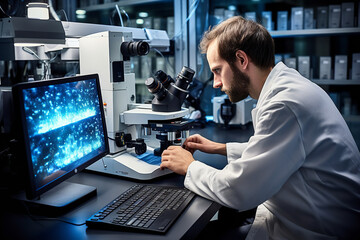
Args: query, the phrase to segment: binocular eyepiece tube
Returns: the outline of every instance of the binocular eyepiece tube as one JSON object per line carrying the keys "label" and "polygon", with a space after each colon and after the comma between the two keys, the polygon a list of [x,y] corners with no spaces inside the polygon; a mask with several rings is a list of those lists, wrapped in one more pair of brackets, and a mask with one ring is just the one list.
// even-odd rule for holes
{"label": "binocular eyepiece tube", "polygon": [[175,81],[167,74],[160,70],[156,72],[154,77],[149,78],[145,81],[145,85],[149,88],[148,89],[155,97],[152,102],[152,110],[154,111],[163,112],[180,111],[184,100],[188,94],[187,88],[192,81],[195,71],[188,67],[184,66],[181,71],[177,76]]}

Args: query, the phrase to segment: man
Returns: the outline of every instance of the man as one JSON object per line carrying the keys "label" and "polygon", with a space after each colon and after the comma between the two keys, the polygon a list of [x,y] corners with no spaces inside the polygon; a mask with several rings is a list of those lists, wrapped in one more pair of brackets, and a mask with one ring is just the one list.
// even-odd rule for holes
{"label": "man", "polygon": [[[353,138],[343,118],[326,93],[320,88],[294,70],[287,67],[281,62],[274,66],[274,49],[272,37],[261,25],[240,17],[233,17],[221,23],[211,30],[205,33],[200,44],[201,50],[207,54],[207,59],[214,76],[213,88],[219,88],[227,94],[232,102],[240,101],[249,95],[258,100],[256,108],[252,112],[254,134],[247,143],[232,143],[222,144],[213,142],[198,135],[190,136],[184,143],[184,148],[171,146],[163,152],[161,168],[168,168],[177,173],[185,175],[184,185],[199,195],[215,201],[227,207],[243,211],[258,207],[255,218],[246,239],[360,239],[360,154]],[[221,171],[193,159],[192,153],[197,150],[207,153],[227,155],[228,163]]]}

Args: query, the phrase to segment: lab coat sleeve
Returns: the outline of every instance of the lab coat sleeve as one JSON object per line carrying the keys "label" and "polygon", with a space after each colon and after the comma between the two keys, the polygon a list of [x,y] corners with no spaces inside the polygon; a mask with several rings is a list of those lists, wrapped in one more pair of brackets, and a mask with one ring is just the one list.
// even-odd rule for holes
{"label": "lab coat sleeve", "polygon": [[[237,159],[241,157],[243,152],[246,148],[247,146],[247,142],[245,143],[237,143],[231,142],[226,144],[227,152],[228,152],[227,155],[228,162],[232,161],[233,160]],[[229,150],[231,149],[236,149],[235,151]]]}
{"label": "lab coat sleeve", "polygon": [[235,144],[227,144],[227,154],[230,159],[228,164],[221,170],[216,169],[206,165],[198,161],[191,163],[187,172],[184,183],[187,188],[204,197],[215,201],[225,206],[237,209],[241,211],[253,208],[264,202],[279,191],[281,187],[287,180],[302,164],[305,158],[305,153],[302,140],[302,133],[301,128],[294,113],[288,107],[282,103],[275,103],[264,109],[259,109],[257,116],[257,122],[254,135],[250,138],[246,148],[239,158],[238,149]]}

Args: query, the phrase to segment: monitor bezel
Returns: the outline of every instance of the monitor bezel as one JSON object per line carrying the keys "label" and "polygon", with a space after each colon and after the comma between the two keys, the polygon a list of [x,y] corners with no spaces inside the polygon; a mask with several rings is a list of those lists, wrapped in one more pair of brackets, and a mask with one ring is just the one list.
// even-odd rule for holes
{"label": "monitor bezel", "polygon": [[[87,167],[105,156],[109,153],[109,147],[107,131],[103,103],[99,78],[98,74],[91,74],[87,75],[82,75],[38,81],[20,83],[13,86],[13,91],[15,107],[17,109],[20,120],[21,132],[20,130],[22,148],[25,152],[24,157],[26,161],[25,165],[27,173],[25,187],[26,197],[29,199],[33,199],[38,197],[42,194],[53,188],[76,174],[83,170]],[[95,79],[98,93],[98,98],[100,109],[104,134],[105,151],[74,169],[55,179],[37,189],[36,190],[35,178],[33,172],[33,167],[30,150],[28,131],[26,121],[24,103],[23,90],[31,88],[38,87],[81,81]]]}

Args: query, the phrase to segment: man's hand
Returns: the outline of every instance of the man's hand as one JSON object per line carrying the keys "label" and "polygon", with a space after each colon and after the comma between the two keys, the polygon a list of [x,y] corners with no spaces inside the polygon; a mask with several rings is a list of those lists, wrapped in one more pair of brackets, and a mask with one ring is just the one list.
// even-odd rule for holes
{"label": "man's hand", "polygon": [[196,150],[199,150],[206,153],[215,154],[219,154],[227,156],[226,155],[226,145],[221,143],[214,142],[205,138],[198,134],[196,134],[191,136],[186,139],[183,145],[184,148],[193,154]]}
{"label": "man's hand", "polygon": [[192,154],[188,151],[179,146],[170,146],[165,150],[163,151],[162,156],[162,162],[159,169],[163,169],[167,168],[178,174],[183,175],[187,173],[188,166],[194,161]]}

